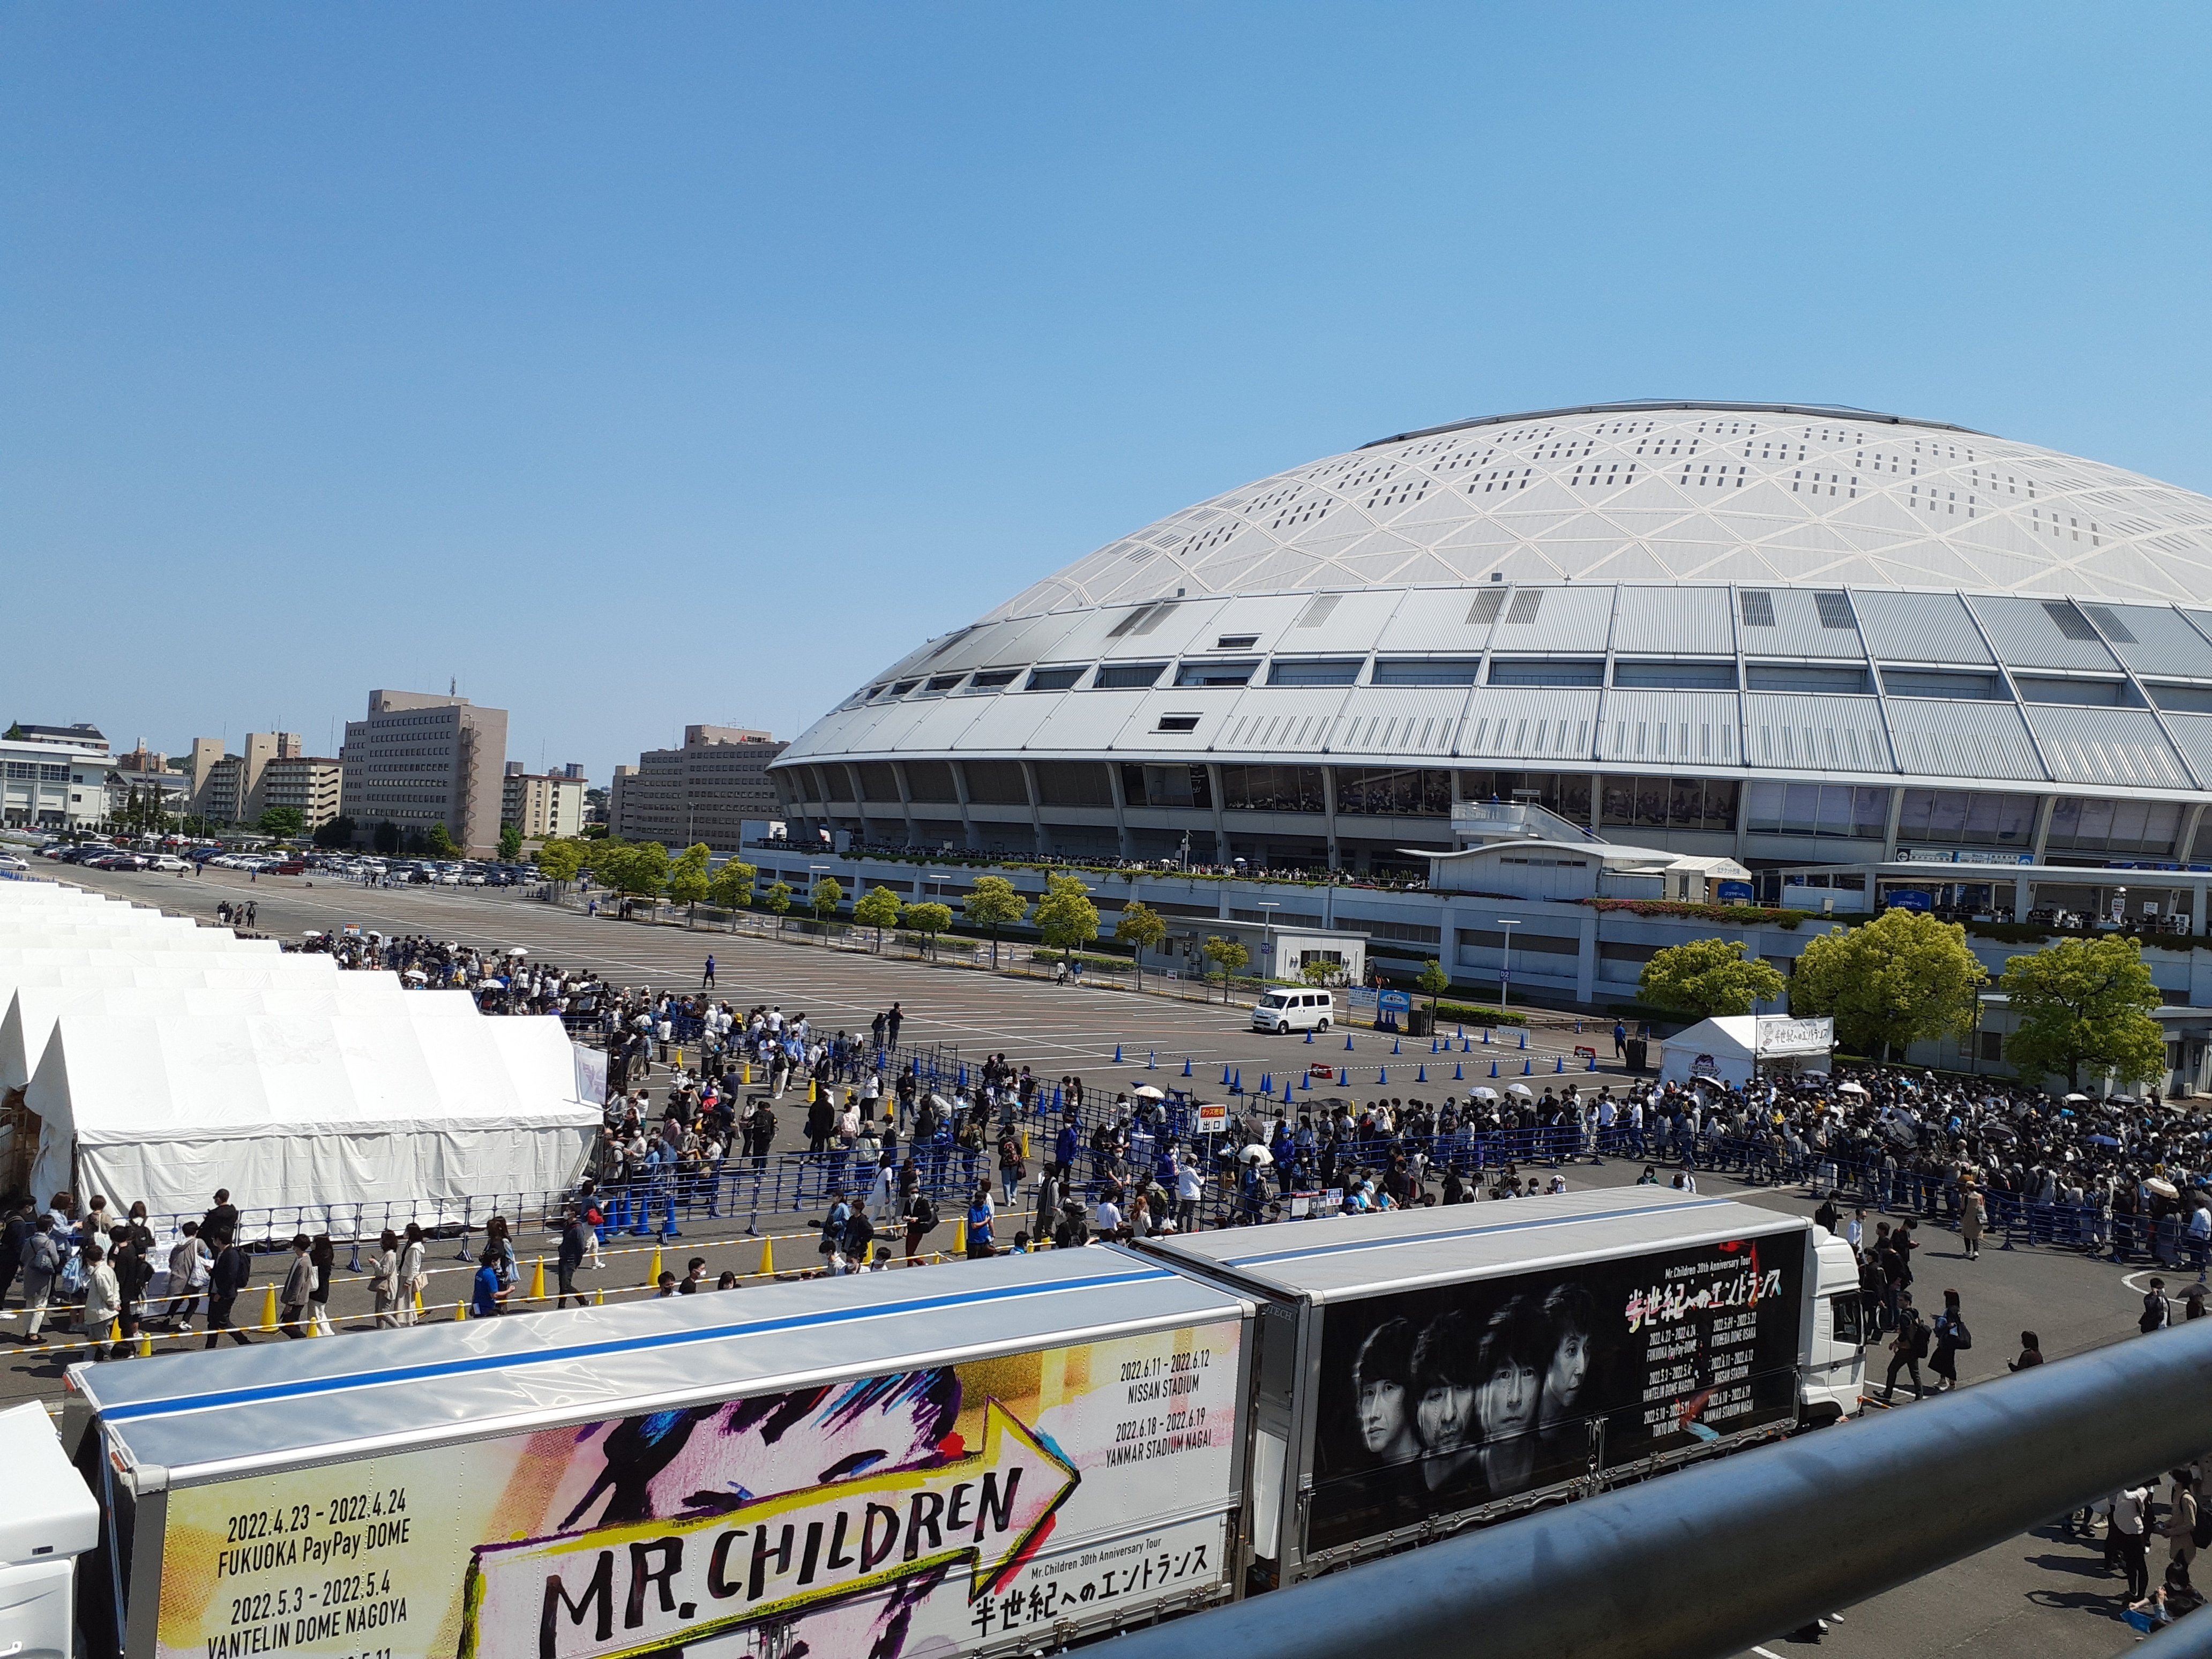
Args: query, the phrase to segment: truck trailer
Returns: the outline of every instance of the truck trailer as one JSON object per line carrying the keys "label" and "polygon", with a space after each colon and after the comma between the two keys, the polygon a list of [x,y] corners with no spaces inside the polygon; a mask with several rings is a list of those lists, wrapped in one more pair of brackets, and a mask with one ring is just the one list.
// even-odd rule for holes
{"label": "truck trailer", "polygon": [[1260,1306],[1251,1430],[1249,1589],[1263,1589],[1820,1423],[1856,1411],[1863,1378],[1857,1270],[1850,1247],[1800,1216],[1656,1188],[1632,1187],[1486,1204],[1416,1209],[1170,1237],[1142,1246],[1151,1258],[1186,1270]]}
{"label": "truck trailer", "polygon": [[693,1656],[1032,1652],[1233,1596],[1240,1562],[1249,1300],[1128,1250],[1101,1248],[771,1285],[70,1370],[64,1440],[101,1503],[101,1542],[80,1565],[80,1621],[91,1652],[148,1659],[239,1659],[276,1654],[395,1659],[601,1659],[677,1650]]}

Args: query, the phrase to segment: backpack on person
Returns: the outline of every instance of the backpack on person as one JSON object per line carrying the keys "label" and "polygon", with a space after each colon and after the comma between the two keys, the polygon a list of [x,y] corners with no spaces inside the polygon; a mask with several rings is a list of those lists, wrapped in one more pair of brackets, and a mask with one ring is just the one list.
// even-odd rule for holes
{"label": "backpack on person", "polygon": [[2198,1550],[2212,1549],[2212,1505],[2209,1505],[2199,1498],[2197,1506],[2197,1515],[2191,1537]]}
{"label": "backpack on person", "polygon": [[919,1195],[910,1213],[910,1224],[919,1234],[925,1237],[938,1226],[939,1219],[933,1202],[926,1195]]}
{"label": "backpack on person", "polygon": [[2145,1294],[2143,1311],[2138,1321],[2139,1331],[2146,1335],[2171,1325],[2171,1302],[2162,1292],[2152,1291]]}

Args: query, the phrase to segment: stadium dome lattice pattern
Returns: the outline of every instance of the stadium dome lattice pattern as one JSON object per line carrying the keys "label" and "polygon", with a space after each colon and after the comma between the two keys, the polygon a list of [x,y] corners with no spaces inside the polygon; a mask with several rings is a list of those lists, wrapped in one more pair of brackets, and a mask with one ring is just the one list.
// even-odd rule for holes
{"label": "stadium dome lattice pattern", "polygon": [[[1450,799],[1523,784],[1589,821],[1789,858],[1841,840],[1894,851],[1923,803],[1893,784],[1951,782],[1978,798],[1930,809],[1929,823],[2003,818],[1998,846],[2185,853],[2212,774],[2212,500],[2122,470],[1957,428],[1834,408],[1670,403],[1613,405],[1475,421],[1393,437],[1218,495],[1100,548],[885,670],[800,737],[775,769],[793,814],[882,839],[1149,854],[1195,826],[1228,850],[1336,860],[1345,841],[1435,842]],[[2116,791],[2161,807],[2097,840],[2069,800]],[[1710,781],[1685,811],[1605,805],[1610,778],[1631,790]],[[1784,805],[1782,791],[1826,787],[1837,799]]]}

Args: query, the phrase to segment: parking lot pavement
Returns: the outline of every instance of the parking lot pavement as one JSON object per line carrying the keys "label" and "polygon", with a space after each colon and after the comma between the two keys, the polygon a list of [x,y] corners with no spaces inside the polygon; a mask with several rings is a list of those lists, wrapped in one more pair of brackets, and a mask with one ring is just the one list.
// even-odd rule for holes
{"label": "parking lot pavement", "polygon": [[[957,1046],[964,1055],[1001,1050],[1049,1076],[1079,1073],[1092,1088],[1137,1082],[1148,1055],[1176,1075],[1188,1054],[1201,1093],[1218,1098],[1220,1067],[1297,1075],[1307,1060],[1354,1064],[1351,1096],[1431,1094],[1484,1080],[1493,1055],[1505,1079],[1519,1048],[1455,1056],[1415,1083],[1429,1045],[1358,1034],[1353,1051],[1250,1033],[1243,1010],[1152,999],[1103,988],[1059,989],[1046,983],[742,936],[592,919],[507,893],[419,889],[369,891],[287,878],[93,874],[72,879],[210,921],[217,901],[248,897],[259,906],[259,932],[283,935],[354,921],[386,933],[418,933],[482,945],[523,945],[540,959],[596,969],[615,982],[692,988],[708,950],[718,958],[718,994],[741,1008],[763,1001],[855,1030],[895,999],[902,1004],[909,1039]],[[2099,1544],[2069,1538],[2053,1527],[2039,1528],[1850,1609],[1826,1632],[1821,1650],[1851,1659],[2100,1659],[2129,1645]],[[1976,1345],[1959,1358],[1963,1384],[2003,1377],[2020,1330],[2034,1329],[2051,1359],[2133,1336],[2139,1291],[2122,1268],[2061,1249],[1988,1248],[1968,1263],[1955,1234],[1929,1221],[1920,1226],[1916,1291],[1924,1306],[1957,1287]],[[761,1244],[737,1218],[696,1227],[661,1246],[663,1265],[679,1274],[692,1254],[706,1257],[710,1280],[725,1267],[757,1274]],[[582,1282],[616,1298],[647,1282],[653,1240],[609,1238],[607,1267]],[[57,1358],[11,1353],[0,1359],[0,1399],[52,1396],[61,1372]],[[1817,1200],[1802,1187],[1747,1186],[1725,1176],[1699,1172],[1701,1191],[1808,1215]],[[805,1215],[769,1222],[779,1272],[817,1263]],[[1578,1041],[1611,1046],[1553,1022],[1531,1034],[1532,1077]],[[1567,1168],[1570,1186],[1629,1184],[1643,1167],[1632,1159]],[[362,1323],[367,1289],[343,1273],[334,1304],[341,1324]],[[1746,1659],[1787,1659],[1811,1645],[1780,1637],[1746,1651]],[[460,1274],[434,1281],[434,1317],[450,1318]],[[1899,1505],[1968,1501],[1968,1495],[1900,1490]],[[1818,1495],[1808,1498],[1807,1547],[1819,1547]],[[264,1291],[258,1280],[240,1302],[241,1313],[259,1317]],[[524,1237],[518,1245],[528,1272],[543,1242]],[[1878,1346],[1868,1354],[1876,1386],[1887,1356]]]}
{"label": "parking lot pavement", "polygon": [[[410,888],[366,890],[330,881],[213,872],[190,877],[71,870],[70,880],[212,922],[216,903],[246,899],[257,905],[257,932],[284,939],[353,923],[368,930],[489,947],[524,946],[538,960],[593,970],[614,984],[693,991],[710,951],[717,961],[716,997],[742,1009],[761,1002],[811,1014],[817,1028],[864,1030],[875,1013],[898,1001],[906,1018],[902,1042],[921,1046],[942,1043],[974,1060],[998,1051],[1049,1078],[1079,1074],[1090,1089],[1132,1087],[1152,1062],[1174,1082],[1189,1060],[1194,1086],[1220,1097],[1224,1066],[1249,1091],[1267,1076],[1279,1099],[1285,1077],[1297,1085],[1312,1065],[1346,1068],[1349,1081],[1307,1090],[1371,1096],[1457,1090],[1522,1079],[1534,1086],[1589,1079],[1572,1051],[1580,1044],[1610,1052],[1609,1036],[1576,1030],[1572,1017],[1538,1014],[1522,1049],[1518,1032],[1504,1029],[1486,1046],[1480,1028],[1467,1028],[1468,1052],[1431,1054],[1430,1041],[1335,1030],[1313,1041],[1252,1032],[1247,1006],[1199,1003],[1097,984],[1057,988],[1048,981],[710,929],[594,918],[505,890]],[[1598,1081],[1627,1075],[1601,1063]]]}

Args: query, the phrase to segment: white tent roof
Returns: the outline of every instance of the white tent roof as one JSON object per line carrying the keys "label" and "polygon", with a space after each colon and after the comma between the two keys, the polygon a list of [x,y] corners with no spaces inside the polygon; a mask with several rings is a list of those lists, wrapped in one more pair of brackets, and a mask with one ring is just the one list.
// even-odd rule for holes
{"label": "white tent roof", "polygon": [[276,939],[240,939],[221,932],[199,930],[188,934],[136,934],[119,936],[111,941],[71,939],[68,943],[39,945],[0,941],[0,968],[80,963],[142,962],[151,966],[178,954],[196,955],[234,962],[243,958],[276,957],[283,954]]}
{"label": "white tent roof", "polygon": [[433,1011],[412,1006],[434,1000],[428,997],[408,997],[394,975],[380,973],[353,973],[299,980],[285,985],[251,988],[141,987],[81,988],[17,987],[0,1018],[0,1092],[27,1085],[58,1021],[65,1014],[106,1018],[173,1016],[192,1018],[252,1014],[285,1015],[396,1014],[410,1018]]}
{"label": "white tent roof", "polygon": [[230,1187],[242,1205],[281,1206],[434,1202],[472,1194],[555,1191],[572,1181],[602,1121],[599,1110],[578,1100],[569,1042],[557,1018],[530,1016],[480,1019],[315,1014],[108,1016],[61,1014],[27,1091],[26,1105],[42,1120],[35,1189],[67,1189],[80,1180],[124,1202],[143,1198],[156,1215],[197,1211],[216,1185]]}
{"label": "white tent roof", "polygon": [[1687,1052],[1711,1054],[1717,1058],[1753,1059],[1756,1053],[1756,1015],[1711,1017],[1664,1040],[1669,1052],[1679,1047]]}

